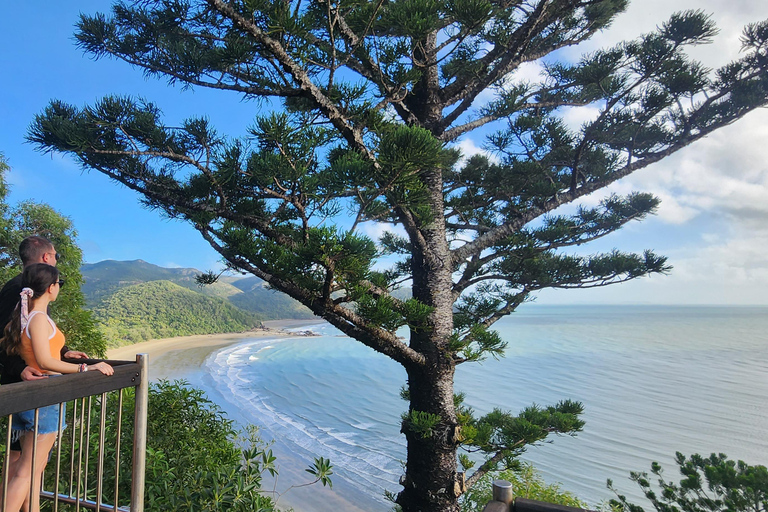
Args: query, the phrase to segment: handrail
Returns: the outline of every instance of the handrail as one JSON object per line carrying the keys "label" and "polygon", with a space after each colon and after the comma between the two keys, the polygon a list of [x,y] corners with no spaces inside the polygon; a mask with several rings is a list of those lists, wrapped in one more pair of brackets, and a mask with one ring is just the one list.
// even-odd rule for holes
{"label": "handrail", "polygon": [[[58,404],[61,409],[66,402],[75,401],[72,408],[69,493],[64,495],[59,492],[59,468],[61,456],[62,430],[59,431],[57,445],[51,453],[56,460],[54,492],[42,490],[39,497],[54,500],[54,512],[60,503],[74,503],[77,509],[83,508],[107,511],[144,512],[144,477],[146,453],[148,390],[148,355],[138,354],[135,362],[106,360],[114,369],[114,375],[107,376],[95,371],[60,376],[53,378],[0,386],[0,417],[8,417],[7,426],[9,430],[6,441],[6,455],[3,462],[6,476],[0,484],[4,488],[7,484],[9,456],[11,414]],[[130,509],[118,505],[121,426],[124,388],[136,388],[133,433],[133,453]],[[114,441],[115,461],[114,504],[102,504],[102,481],[104,477],[104,457],[106,442],[105,429],[107,393],[119,392],[117,436]],[[101,405],[98,437],[96,473],[96,500],[89,498],[88,464],[91,418],[90,409],[94,396]],[[102,360],[87,360],[79,359],[71,362],[92,364]],[[75,464],[75,443],[78,447],[78,464]],[[77,480],[76,491],[73,496],[73,479]],[[33,455],[37,447],[37,437],[33,444]],[[79,427],[79,442],[74,438]],[[85,470],[81,464],[85,454]],[[38,427],[35,419],[35,432]],[[81,475],[84,483],[81,487]]]}
{"label": "handrail", "polygon": [[138,386],[141,376],[141,367],[138,362],[122,361],[105,361],[114,366],[115,373],[111,376],[106,376],[97,371],[64,375],[51,379],[46,379],[8,384],[0,386],[0,416],[5,416],[27,410],[43,407],[120,389]]}

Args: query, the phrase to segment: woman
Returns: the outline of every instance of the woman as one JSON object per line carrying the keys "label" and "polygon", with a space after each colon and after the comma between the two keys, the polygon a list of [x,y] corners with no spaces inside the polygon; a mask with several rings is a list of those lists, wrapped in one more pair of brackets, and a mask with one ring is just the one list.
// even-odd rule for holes
{"label": "woman", "polygon": [[[28,265],[22,275],[22,290],[19,304],[6,328],[0,348],[10,355],[20,355],[28,365],[50,375],[96,370],[106,375],[113,375],[114,369],[106,363],[100,362],[93,365],[65,363],[61,359],[60,352],[65,342],[64,336],[47,313],[48,305],[56,300],[63,282],[56,267],[43,263]],[[34,437],[34,409],[15,414],[12,423],[13,434],[21,439],[21,458],[9,468],[9,481],[6,497],[7,511],[18,511],[29,493],[30,486]],[[56,439],[60,424],[58,404],[38,409],[38,430],[35,467],[35,488],[39,489],[41,476],[45,468],[49,453]],[[29,511],[39,512],[39,492],[34,495]]]}

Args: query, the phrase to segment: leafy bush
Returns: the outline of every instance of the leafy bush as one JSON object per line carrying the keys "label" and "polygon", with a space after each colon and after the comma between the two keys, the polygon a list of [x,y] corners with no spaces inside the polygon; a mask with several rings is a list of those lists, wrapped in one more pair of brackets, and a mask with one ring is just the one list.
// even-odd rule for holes
{"label": "leafy bush", "polygon": [[[266,443],[259,438],[254,426],[241,433],[220,407],[209,400],[203,391],[191,387],[184,381],[150,383],[148,417],[145,498],[145,510],[149,512],[175,510],[250,512],[275,510],[273,499],[261,491],[262,476],[266,473],[275,474],[275,458]],[[133,389],[123,390],[120,454],[119,502],[124,505],[130,501],[131,459],[133,444],[133,415],[135,396]],[[108,395],[107,404],[103,488],[104,501],[112,504],[114,494],[118,393]],[[81,474],[81,482],[88,482],[88,497],[92,499],[96,494],[98,447],[98,424],[101,401],[97,396],[93,401],[89,435],[85,440],[91,463]],[[67,448],[74,442],[73,452],[63,448],[61,468],[69,468],[72,454],[78,467],[79,429],[72,428],[71,415],[67,413],[69,426],[65,432],[62,446]],[[64,470],[60,480],[63,490],[69,485],[69,474]],[[46,481],[55,479],[54,464],[48,464]]]}
{"label": "leafy bush", "polygon": [[492,481],[498,479],[506,480],[512,483],[515,497],[537,500],[555,504],[581,508],[586,508],[587,504],[570,492],[562,490],[559,483],[547,484],[543,479],[539,471],[531,463],[520,463],[517,468],[505,470],[497,473],[488,473],[461,497],[461,512],[480,512],[492,498]]}
{"label": "leafy bush", "polygon": [[[688,458],[678,451],[675,458],[682,478],[679,484],[668,481],[662,476],[663,470],[659,463],[653,461],[650,472],[657,478],[658,491],[654,490],[647,472],[630,472],[630,479],[637,483],[654,508],[660,512],[676,512],[680,510],[687,512],[762,512],[768,509],[768,469],[761,465],[751,466],[742,461],[729,460],[725,454],[711,454],[708,458],[695,453]],[[616,491],[611,480],[608,480],[608,486],[618,498],[610,501],[611,509],[626,512],[644,512],[643,507],[628,502],[627,498]]]}

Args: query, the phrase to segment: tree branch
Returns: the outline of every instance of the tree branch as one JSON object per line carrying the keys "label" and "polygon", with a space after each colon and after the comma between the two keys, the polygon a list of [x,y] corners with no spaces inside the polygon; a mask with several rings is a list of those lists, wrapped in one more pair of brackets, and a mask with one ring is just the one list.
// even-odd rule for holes
{"label": "tree branch", "polygon": [[474,254],[479,253],[518,231],[527,223],[548,212],[607,186],[614,182],[663,159],[696,141],[704,137],[711,132],[735,121],[736,117],[714,122],[696,133],[687,133],[665,149],[654,153],[649,153],[643,159],[632,162],[603,179],[586,183],[575,189],[563,191],[546,201],[540,206],[533,207],[511,220],[478,237],[473,241],[451,251],[454,266],[459,264]]}
{"label": "tree branch", "polygon": [[204,226],[197,224],[196,228],[207,242],[234,268],[249,272],[265,281],[272,287],[290,296],[311,309],[316,315],[321,317],[349,336],[360,341],[368,347],[389,357],[406,367],[425,364],[425,357],[401,341],[395,334],[369,324],[361,317],[343,306],[336,304],[331,300],[314,295],[309,291],[286,280],[280,278],[266,271],[249,261],[246,257],[232,254],[216,240],[216,231],[208,226]]}
{"label": "tree branch", "polygon": [[376,164],[376,158],[370,151],[364,141],[360,130],[351,126],[338,106],[321,91],[319,87],[312,82],[307,72],[300,64],[293,60],[280,43],[267,35],[251,21],[246,19],[234,10],[232,6],[221,0],[206,0],[211,7],[233,22],[237,27],[250,35],[267,49],[299,85],[300,89],[306,92],[308,97],[314,101],[317,106],[350,145],[368,159]]}

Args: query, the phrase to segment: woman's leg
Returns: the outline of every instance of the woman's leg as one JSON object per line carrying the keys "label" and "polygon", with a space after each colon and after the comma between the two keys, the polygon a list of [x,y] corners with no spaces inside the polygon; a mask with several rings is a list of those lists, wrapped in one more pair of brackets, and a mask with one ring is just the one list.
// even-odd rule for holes
{"label": "woman's leg", "polygon": [[49,434],[38,435],[38,442],[35,467],[35,475],[34,492],[32,496],[33,500],[29,508],[29,512],[40,512],[40,495],[42,483],[42,477],[49,459],[49,455],[57,438],[58,433],[51,433]]}
{"label": "woman's leg", "polygon": [[[33,443],[35,438],[30,432],[23,436],[21,441],[22,447],[21,457],[15,467],[15,471],[10,475],[7,497],[7,512],[15,512],[20,510],[29,496],[31,479]],[[57,437],[56,433],[37,435],[37,441],[35,467],[35,485],[31,503],[29,507],[29,512],[39,512],[39,497],[41,476],[47,462],[49,453]]]}
{"label": "woman's leg", "polygon": [[[14,474],[14,469],[20,458],[21,452],[17,449],[9,451],[8,473],[10,479],[10,475]],[[2,488],[2,484],[4,481],[5,474],[4,472],[4,456],[0,462],[3,467],[3,469],[0,473],[0,503],[2,503],[2,498],[4,489]]]}

